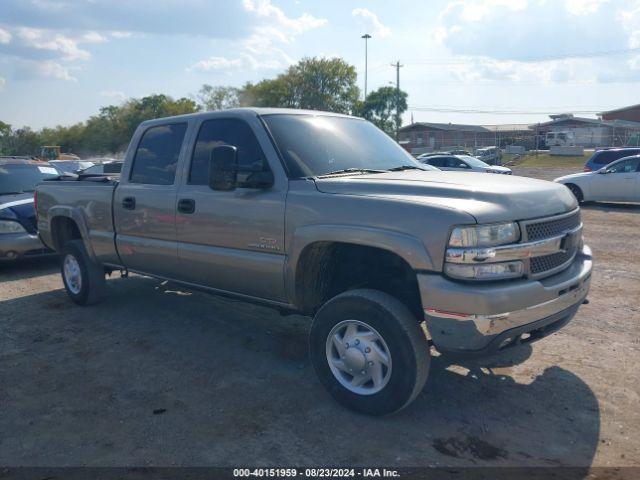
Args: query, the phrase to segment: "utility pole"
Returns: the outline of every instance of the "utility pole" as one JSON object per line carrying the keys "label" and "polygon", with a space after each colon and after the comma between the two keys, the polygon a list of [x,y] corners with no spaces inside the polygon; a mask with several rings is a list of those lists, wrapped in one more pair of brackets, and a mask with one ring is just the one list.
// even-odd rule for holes
{"label": "utility pole", "polygon": [[368,39],[373,38],[367,33],[361,36],[365,41],[365,70],[364,91],[364,101],[366,101],[367,95],[367,86],[368,64]]}
{"label": "utility pole", "polygon": [[396,141],[398,141],[398,132],[400,120],[399,108],[400,96],[400,69],[403,65],[402,66],[398,60],[395,64],[391,64],[392,67],[396,68],[396,106],[395,133]]}

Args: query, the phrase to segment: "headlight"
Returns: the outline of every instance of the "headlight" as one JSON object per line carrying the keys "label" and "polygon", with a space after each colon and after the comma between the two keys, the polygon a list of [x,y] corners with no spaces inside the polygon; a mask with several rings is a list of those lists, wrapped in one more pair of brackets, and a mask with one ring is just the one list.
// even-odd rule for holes
{"label": "headlight", "polygon": [[473,264],[475,265],[447,263],[445,265],[445,273],[452,278],[467,280],[496,280],[513,278],[517,278],[523,276],[523,263],[519,261],[483,264]]}
{"label": "headlight", "polygon": [[498,224],[480,225],[457,227],[453,229],[449,242],[449,246],[454,247],[487,247],[515,243],[520,239],[520,231],[517,223],[513,222]]}
{"label": "headlight", "polygon": [[18,222],[9,220],[0,220],[0,234],[22,233],[26,233],[26,230]]}

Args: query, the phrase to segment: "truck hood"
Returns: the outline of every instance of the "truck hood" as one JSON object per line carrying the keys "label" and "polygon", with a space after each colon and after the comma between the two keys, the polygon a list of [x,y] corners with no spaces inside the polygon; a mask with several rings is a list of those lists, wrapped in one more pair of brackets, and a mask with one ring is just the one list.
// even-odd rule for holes
{"label": "truck hood", "polygon": [[392,172],[376,174],[359,174],[337,177],[315,178],[317,190],[324,193],[378,197],[387,198],[391,200],[420,203],[463,211],[473,216],[480,223],[519,220],[553,215],[577,209],[577,202],[568,189],[560,184],[518,176],[488,175],[484,173],[409,170],[401,172]]}
{"label": "truck hood", "polygon": [[22,224],[24,228],[31,233],[35,233],[35,210],[33,193],[0,195],[0,219],[4,219],[15,220]]}

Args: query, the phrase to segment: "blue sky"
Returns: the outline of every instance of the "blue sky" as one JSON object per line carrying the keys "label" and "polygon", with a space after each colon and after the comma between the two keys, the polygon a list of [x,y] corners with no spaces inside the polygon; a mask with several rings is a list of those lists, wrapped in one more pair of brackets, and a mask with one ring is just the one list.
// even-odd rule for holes
{"label": "blue sky", "polygon": [[83,121],[104,105],[121,103],[124,98],[163,92],[177,97],[194,95],[203,83],[236,86],[274,76],[304,56],[340,56],[357,67],[361,89],[364,82],[364,45],[359,36],[369,32],[369,90],[395,82],[395,71],[389,64],[398,60],[405,66],[401,68],[401,87],[409,93],[410,111],[404,116],[419,121],[490,124],[545,121],[547,113],[567,111],[593,112],[640,102],[640,0],[435,0],[431,1],[191,0],[2,0],[0,12],[0,119],[16,127],[27,125],[36,128]]}

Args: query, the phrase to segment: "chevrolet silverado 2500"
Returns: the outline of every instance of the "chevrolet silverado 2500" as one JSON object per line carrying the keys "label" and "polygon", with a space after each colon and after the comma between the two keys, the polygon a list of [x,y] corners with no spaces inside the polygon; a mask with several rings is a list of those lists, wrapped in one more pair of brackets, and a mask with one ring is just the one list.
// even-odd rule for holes
{"label": "chevrolet silverado 2500", "polygon": [[363,119],[313,111],[270,109],[236,109],[153,120],[142,123],[132,138],[119,179],[103,176],[64,177],[44,182],[37,189],[38,228],[43,242],[62,254],[62,279],[70,299],[82,305],[98,302],[105,290],[105,275],[117,271],[143,274],[313,317],[309,342],[310,358],[321,382],[340,403],[361,412],[380,415],[397,411],[412,401],[424,386],[430,365],[430,349],[461,355],[486,355],[544,337],[569,322],[588,295],[592,265],[590,249],[583,244],[580,211],[574,195],[563,185],[521,177],[437,171],[416,161],[384,133]]}

